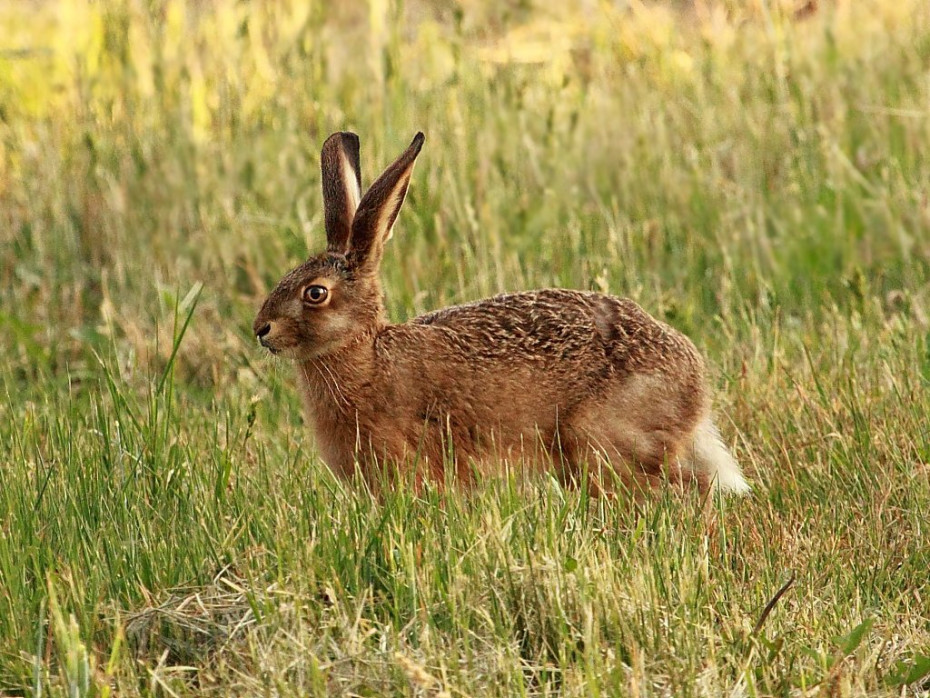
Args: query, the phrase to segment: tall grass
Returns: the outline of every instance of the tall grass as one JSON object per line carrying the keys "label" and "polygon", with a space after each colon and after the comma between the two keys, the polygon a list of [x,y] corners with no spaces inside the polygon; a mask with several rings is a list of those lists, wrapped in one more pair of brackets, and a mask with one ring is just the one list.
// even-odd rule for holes
{"label": "tall grass", "polygon": [[[930,203],[929,141],[930,7],[920,0],[819,3],[813,15],[779,3],[531,3],[268,3],[60,0],[0,8],[0,658],[0,693],[47,695],[808,695],[917,694],[930,688],[927,516],[930,506]],[[322,243],[317,150],[328,132],[357,130],[366,184],[421,129],[428,139],[383,272],[393,319],[503,291],[558,284],[628,295],[691,336],[712,360],[724,432],[755,485],[748,500],[702,502],[696,493],[661,492],[641,503],[590,499],[547,480],[493,479],[467,495],[399,488],[375,502],[363,489],[336,481],[320,462],[301,417],[289,367],[263,359],[249,336],[252,315],[277,276]]]}

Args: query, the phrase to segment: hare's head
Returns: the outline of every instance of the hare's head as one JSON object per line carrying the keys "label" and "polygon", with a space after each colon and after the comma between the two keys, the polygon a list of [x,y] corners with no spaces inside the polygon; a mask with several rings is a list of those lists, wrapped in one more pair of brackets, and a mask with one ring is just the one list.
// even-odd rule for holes
{"label": "hare's head", "polygon": [[260,342],[273,353],[295,360],[307,360],[322,356],[348,344],[358,335],[372,332],[383,320],[383,304],[378,272],[385,242],[390,238],[393,226],[405,197],[415,161],[424,141],[423,133],[417,134],[408,148],[373,184],[363,197],[361,191],[358,136],[351,133],[335,133],[325,141],[321,155],[321,165],[327,249],[289,272],[266,299],[253,324],[253,329]]}

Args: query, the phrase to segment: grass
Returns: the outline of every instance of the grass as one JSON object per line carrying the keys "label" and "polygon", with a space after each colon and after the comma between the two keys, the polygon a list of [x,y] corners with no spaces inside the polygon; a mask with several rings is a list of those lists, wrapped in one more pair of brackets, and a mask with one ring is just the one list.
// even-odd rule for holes
{"label": "grass", "polygon": [[[532,2],[397,3],[378,0],[348,9],[301,3],[60,1],[0,8],[0,615],[0,695],[920,695],[930,690],[930,550],[926,543],[930,497],[930,179],[927,77],[930,66],[930,10],[922,0],[823,2],[810,17],[770,2],[568,4],[556,12]],[[747,500],[703,503],[696,493],[661,492],[637,505],[590,499],[548,480],[490,480],[468,495],[395,490],[379,501],[334,479],[320,462],[301,416],[289,365],[264,360],[249,335],[253,313],[278,276],[322,242],[317,152],[325,134],[344,127],[360,132],[365,183],[422,128],[428,138],[383,274],[394,319],[504,290],[560,285],[626,294],[691,336],[713,362],[722,428],[755,487]]]}

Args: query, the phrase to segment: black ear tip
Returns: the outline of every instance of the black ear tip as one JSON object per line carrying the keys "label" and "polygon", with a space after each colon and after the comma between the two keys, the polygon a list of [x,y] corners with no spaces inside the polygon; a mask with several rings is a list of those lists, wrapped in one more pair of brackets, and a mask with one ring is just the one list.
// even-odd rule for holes
{"label": "black ear tip", "polygon": [[332,143],[340,143],[352,147],[358,148],[359,144],[359,138],[354,132],[333,132],[324,142],[324,148],[328,146]]}
{"label": "black ear tip", "polygon": [[411,146],[416,148],[417,152],[421,149],[423,145],[425,140],[425,135],[421,132],[417,132],[412,141]]}

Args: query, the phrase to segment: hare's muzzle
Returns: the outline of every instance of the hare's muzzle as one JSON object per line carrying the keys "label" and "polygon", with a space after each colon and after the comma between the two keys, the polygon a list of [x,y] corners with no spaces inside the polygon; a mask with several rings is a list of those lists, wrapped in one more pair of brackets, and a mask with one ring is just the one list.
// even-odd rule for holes
{"label": "hare's muzzle", "polygon": [[253,328],[254,331],[259,343],[264,347],[274,352],[274,348],[269,341],[272,328],[272,324],[269,322],[257,322]]}

